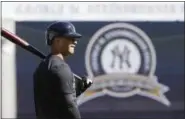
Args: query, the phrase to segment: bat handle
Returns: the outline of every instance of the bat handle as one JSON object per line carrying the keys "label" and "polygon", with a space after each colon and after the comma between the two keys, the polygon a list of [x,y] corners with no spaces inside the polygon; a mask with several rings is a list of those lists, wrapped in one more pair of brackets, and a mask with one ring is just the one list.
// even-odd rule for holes
{"label": "bat handle", "polygon": [[75,74],[73,74],[76,79],[81,80],[83,79],[79,76]]}

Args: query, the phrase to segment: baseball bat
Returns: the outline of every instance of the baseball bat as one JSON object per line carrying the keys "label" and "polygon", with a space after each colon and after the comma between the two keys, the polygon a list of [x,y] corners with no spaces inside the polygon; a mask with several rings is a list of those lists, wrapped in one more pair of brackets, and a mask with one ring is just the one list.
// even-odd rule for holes
{"label": "baseball bat", "polygon": [[[26,50],[37,56],[38,56],[42,59],[46,58],[46,57],[43,53],[33,46],[26,41],[21,38],[18,36],[12,33],[4,28],[1,28],[1,35],[10,41],[16,44]],[[81,81],[81,77],[75,74],[74,73],[75,78],[80,79]]]}

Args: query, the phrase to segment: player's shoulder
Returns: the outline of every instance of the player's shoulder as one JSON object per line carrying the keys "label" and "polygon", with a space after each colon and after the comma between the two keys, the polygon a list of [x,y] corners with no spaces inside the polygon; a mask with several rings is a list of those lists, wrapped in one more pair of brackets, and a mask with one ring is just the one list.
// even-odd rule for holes
{"label": "player's shoulder", "polygon": [[57,64],[61,64],[61,63],[65,64],[64,60],[63,60],[57,56],[56,55],[52,55],[48,57],[48,60],[53,63]]}
{"label": "player's shoulder", "polygon": [[66,67],[68,67],[67,63],[65,63],[65,61],[60,58],[59,57],[55,55],[51,55],[48,59],[49,70],[50,69],[60,69]]}

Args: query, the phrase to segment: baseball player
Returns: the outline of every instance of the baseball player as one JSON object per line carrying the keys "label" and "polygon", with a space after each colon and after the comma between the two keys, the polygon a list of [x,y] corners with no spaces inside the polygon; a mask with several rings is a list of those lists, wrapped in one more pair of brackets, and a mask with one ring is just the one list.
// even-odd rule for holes
{"label": "baseball player", "polygon": [[42,61],[36,69],[34,73],[34,93],[35,107],[37,119],[77,119],[81,118],[77,105],[76,98],[78,96],[82,93],[92,84],[92,80],[83,76],[81,80],[74,78],[74,76],[69,66],[65,61],[66,57],[73,54],[77,43],[77,38],[78,40],[81,36],[81,35],[75,31],[75,27],[72,23],[68,22],[56,22],[52,24],[47,28],[46,37],[47,45],[49,45],[51,49],[51,51],[47,57]]}

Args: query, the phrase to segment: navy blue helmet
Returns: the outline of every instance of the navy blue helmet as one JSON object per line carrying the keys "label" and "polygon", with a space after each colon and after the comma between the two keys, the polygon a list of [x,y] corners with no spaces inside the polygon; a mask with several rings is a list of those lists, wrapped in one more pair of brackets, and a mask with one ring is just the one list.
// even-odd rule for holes
{"label": "navy blue helmet", "polygon": [[76,32],[75,27],[72,23],[68,22],[55,22],[50,25],[49,26],[47,29],[46,34],[46,41],[47,45],[51,45],[53,39],[58,36],[70,37],[75,38],[80,38],[82,35]]}

